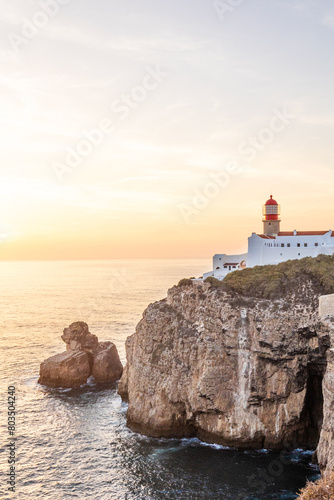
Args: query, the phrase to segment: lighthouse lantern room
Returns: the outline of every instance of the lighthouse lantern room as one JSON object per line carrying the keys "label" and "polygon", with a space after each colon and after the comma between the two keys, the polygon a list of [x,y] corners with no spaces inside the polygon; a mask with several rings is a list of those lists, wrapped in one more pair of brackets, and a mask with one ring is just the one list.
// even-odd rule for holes
{"label": "lighthouse lantern room", "polygon": [[263,234],[270,236],[277,236],[280,231],[280,206],[277,201],[273,199],[272,194],[267,201],[263,206]]}

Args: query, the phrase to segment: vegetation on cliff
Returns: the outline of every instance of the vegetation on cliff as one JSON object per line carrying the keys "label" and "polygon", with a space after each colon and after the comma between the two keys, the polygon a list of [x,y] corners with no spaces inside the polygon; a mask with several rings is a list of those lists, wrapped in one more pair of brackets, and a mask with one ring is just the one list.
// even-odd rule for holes
{"label": "vegetation on cliff", "polygon": [[301,490],[298,500],[330,500],[334,498],[334,470],[331,474],[327,474],[316,482],[315,483],[309,482],[308,483],[305,488]]}
{"label": "vegetation on cliff", "polygon": [[298,295],[303,292],[306,283],[310,283],[314,293],[318,295],[334,293],[334,256],[329,256],[321,255],[315,258],[308,257],[298,260],[290,260],[277,265],[257,266],[253,268],[247,268],[241,271],[236,271],[228,274],[222,282],[212,277],[208,278],[204,281],[214,287],[219,288],[233,295],[237,294],[239,295],[267,299],[277,299],[292,293],[296,293]]}
{"label": "vegetation on cliff", "polygon": [[192,286],[193,285],[192,278],[184,278],[180,280],[177,286],[180,287],[188,286]]}

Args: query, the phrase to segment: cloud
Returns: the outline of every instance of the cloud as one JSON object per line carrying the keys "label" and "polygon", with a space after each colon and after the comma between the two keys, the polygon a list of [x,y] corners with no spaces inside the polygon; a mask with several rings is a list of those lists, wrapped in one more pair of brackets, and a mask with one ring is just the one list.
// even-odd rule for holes
{"label": "cloud", "polygon": [[331,13],[327,14],[323,17],[322,22],[323,25],[330,28],[334,28],[334,13]]}
{"label": "cloud", "polygon": [[145,36],[138,37],[105,35],[92,30],[88,31],[78,25],[74,25],[69,23],[65,24],[53,23],[45,32],[48,37],[56,40],[84,46],[88,48],[104,52],[114,51],[119,52],[141,53],[145,54],[154,52],[158,53],[162,51],[171,52],[180,52],[197,51],[208,45],[208,41],[190,36],[183,35],[183,36],[171,33],[159,37]]}

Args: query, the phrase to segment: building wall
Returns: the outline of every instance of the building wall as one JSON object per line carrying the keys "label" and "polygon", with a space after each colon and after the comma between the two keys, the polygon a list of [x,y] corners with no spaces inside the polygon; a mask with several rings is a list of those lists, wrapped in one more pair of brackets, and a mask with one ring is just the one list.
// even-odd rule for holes
{"label": "building wall", "polygon": [[324,235],[298,236],[278,236],[274,239],[264,239],[254,233],[248,240],[248,254],[247,267],[253,267],[256,265],[277,264],[290,259],[301,259],[305,257],[315,257],[321,254],[331,255],[334,254],[334,239],[331,235],[331,230]]}
{"label": "building wall", "polygon": [[319,301],[319,316],[322,317],[330,316],[334,316],[334,294],[329,294],[331,295],[320,296]]}
{"label": "building wall", "polygon": [[218,267],[220,267],[227,263],[239,263],[247,259],[247,253],[243,254],[236,254],[232,255],[222,254],[218,254],[214,255],[213,260],[213,270],[214,270]]}
{"label": "building wall", "polygon": [[218,279],[224,278],[228,273],[236,270],[241,267],[234,267],[229,266],[226,270],[223,266],[227,263],[239,264],[243,261],[247,261],[247,253],[244,254],[236,254],[232,255],[222,254],[218,254],[214,255],[213,260],[213,270],[209,272],[203,274],[203,280],[207,277],[212,276]]}

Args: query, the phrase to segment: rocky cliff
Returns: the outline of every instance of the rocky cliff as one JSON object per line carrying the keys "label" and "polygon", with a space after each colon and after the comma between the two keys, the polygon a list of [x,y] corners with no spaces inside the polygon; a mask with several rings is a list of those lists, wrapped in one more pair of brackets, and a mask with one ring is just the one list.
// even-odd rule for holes
{"label": "rocky cliff", "polygon": [[321,469],[334,470],[334,295],[331,295],[331,311],[327,311],[328,316],[323,316],[322,319],[325,324],[329,327],[330,335],[330,347],[327,352],[326,356],[327,360],[327,366],[322,386],[324,404],[323,405],[323,411],[324,417],[317,451],[318,461]]}
{"label": "rocky cliff", "polygon": [[[179,285],[169,289],[167,298],[148,306],[134,334],[126,342],[127,362],[119,387],[119,392],[129,403],[127,417],[131,429],[153,436],[197,436],[204,440],[238,448],[316,448],[322,431],[318,455],[323,466],[328,465],[333,435],[333,421],[331,415],[333,407],[333,373],[331,347],[331,327],[328,322],[319,321],[318,298],[322,291],[332,292],[331,283],[322,279],[324,266],[334,270],[334,260],[330,257],[299,261],[296,265],[289,263],[233,273],[222,283],[211,280],[205,283],[182,280]],[[323,386],[325,399],[323,404]]]}

